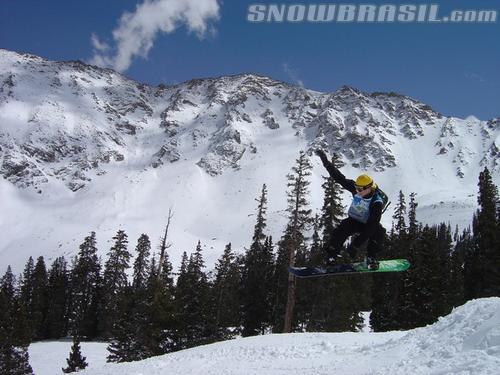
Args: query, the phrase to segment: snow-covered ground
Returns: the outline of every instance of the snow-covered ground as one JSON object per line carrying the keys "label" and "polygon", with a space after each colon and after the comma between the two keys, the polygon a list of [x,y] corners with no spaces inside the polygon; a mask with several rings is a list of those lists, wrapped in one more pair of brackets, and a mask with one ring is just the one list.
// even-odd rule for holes
{"label": "snow-covered ground", "polygon": [[[487,298],[468,302],[434,324],[426,327],[403,332],[371,333],[364,332],[352,333],[312,333],[278,334],[240,339],[213,344],[132,363],[116,364],[105,363],[105,344],[82,343],[82,351],[91,365],[80,374],[97,375],[118,375],[201,374],[205,375],[244,374],[274,375],[285,374],[317,375],[322,374],[499,374],[500,364],[500,298]],[[70,343],[37,343],[30,347],[31,363],[36,375],[51,375],[59,373],[69,352]]]}
{"label": "snow-covered ground", "polygon": [[[48,375],[63,374],[62,369],[67,367],[66,359],[68,359],[72,344],[72,341],[61,341],[53,342],[49,341],[43,342],[37,342],[30,345],[29,349],[30,363],[35,375]],[[86,358],[86,362],[90,364],[91,368],[98,368],[105,365],[108,353],[106,349],[108,343],[84,342],[80,344],[82,353]]]}

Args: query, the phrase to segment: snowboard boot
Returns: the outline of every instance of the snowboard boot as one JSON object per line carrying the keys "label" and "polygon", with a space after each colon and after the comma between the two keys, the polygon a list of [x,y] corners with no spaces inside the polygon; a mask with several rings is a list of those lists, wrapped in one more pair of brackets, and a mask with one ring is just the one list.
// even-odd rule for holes
{"label": "snowboard boot", "polygon": [[367,256],[365,259],[366,267],[370,270],[378,270],[379,268],[379,262],[373,257]]}

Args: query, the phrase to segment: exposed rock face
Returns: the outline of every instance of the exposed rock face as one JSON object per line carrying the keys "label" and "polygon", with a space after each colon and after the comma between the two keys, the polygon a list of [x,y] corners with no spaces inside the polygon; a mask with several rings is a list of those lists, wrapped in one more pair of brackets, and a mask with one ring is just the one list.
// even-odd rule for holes
{"label": "exposed rock face", "polygon": [[361,169],[383,171],[399,164],[394,148],[402,138],[416,141],[430,136],[433,147],[422,151],[448,158],[457,175],[463,177],[476,155],[482,155],[480,166],[487,166],[498,172],[500,168],[500,120],[480,121],[476,119],[446,118],[423,103],[395,93],[367,93],[345,86],[332,93],[320,93],[296,87],[265,77],[249,74],[211,79],[198,79],[172,86],[161,85],[153,87],[137,83],[115,72],[78,62],[50,62],[39,57],[0,50],[0,174],[18,187],[39,189],[52,179],[63,181],[70,190],[77,191],[105,172],[111,164],[134,162],[144,168],[166,167],[182,158],[184,153],[195,150],[200,157],[193,161],[210,175],[217,176],[229,169],[244,167],[245,155],[258,153],[259,145],[256,134],[265,131],[280,132],[293,129],[296,137],[304,137],[310,148],[322,147],[341,156],[344,162]]}

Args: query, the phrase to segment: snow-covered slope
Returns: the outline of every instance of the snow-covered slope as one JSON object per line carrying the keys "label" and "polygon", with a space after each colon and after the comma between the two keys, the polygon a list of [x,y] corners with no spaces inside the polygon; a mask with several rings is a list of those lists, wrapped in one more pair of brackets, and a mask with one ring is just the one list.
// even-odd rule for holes
{"label": "snow-covered slope", "polygon": [[[163,374],[182,375],[186,374],[215,375],[256,375],[381,374],[454,374],[497,374],[500,367],[500,298],[488,298],[468,302],[434,324],[426,327],[408,331],[379,333],[322,333],[280,334],[247,338],[213,344],[132,363],[114,364],[103,364],[105,345],[83,344],[82,353],[88,356],[90,365],[82,374],[103,375],[139,374],[158,375]],[[38,343],[30,346],[31,364],[38,375],[52,374],[65,364],[64,359],[69,354],[70,342],[65,346],[66,352],[61,351],[61,343]],[[52,355],[51,361],[41,360],[44,355]]]}
{"label": "snow-covered slope", "polygon": [[[254,221],[255,201],[264,182],[269,186],[269,232],[278,238],[284,226],[286,176],[300,151],[322,147],[341,156],[345,166],[342,170],[349,178],[368,170],[394,201],[399,190],[418,193],[419,219],[424,222],[448,221],[463,226],[468,225],[476,205],[477,177],[484,165],[492,169],[496,184],[500,179],[500,120],[480,121],[472,117],[465,119],[444,117],[423,103],[395,93],[364,93],[346,86],[332,93],[319,93],[260,76],[248,74],[210,79],[198,79],[172,86],[149,86],[137,83],[115,72],[76,62],[54,62],[35,56],[0,50],[0,164],[1,228],[0,264],[12,264],[18,272],[29,255],[45,255],[49,260],[55,256],[75,254],[82,239],[91,229],[97,232],[102,255],[108,250],[107,242],[119,228],[126,229],[133,246],[140,233],[146,232],[155,240],[161,235],[169,206],[175,213],[171,234],[173,262],[177,264],[183,250],[191,251],[199,238],[205,246],[208,263],[212,263],[229,240],[239,250],[248,245]],[[311,181],[311,205],[316,209],[321,206],[321,175],[327,174],[314,156],[315,167]],[[390,226],[390,211],[383,220]]]}

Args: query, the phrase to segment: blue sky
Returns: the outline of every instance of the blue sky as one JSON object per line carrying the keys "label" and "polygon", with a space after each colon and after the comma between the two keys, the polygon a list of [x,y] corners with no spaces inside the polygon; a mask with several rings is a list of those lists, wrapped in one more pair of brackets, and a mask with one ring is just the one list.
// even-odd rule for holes
{"label": "blue sky", "polygon": [[[345,84],[367,91],[395,91],[425,102],[441,113],[460,117],[474,115],[482,120],[500,116],[500,22],[480,24],[378,23],[323,23],[251,23],[246,20],[249,4],[271,4],[267,1],[221,0],[198,0],[198,4],[218,4],[215,17],[212,9],[204,10],[197,6],[194,12],[205,12],[206,20],[201,27],[190,20],[177,22],[169,32],[157,31],[151,39],[151,45],[143,57],[132,55],[122,72],[135,80],[151,84],[182,82],[193,78],[208,77],[251,72],[261,74],[323,92],[331,92]],[[0,0],[0,48],[36,54],[52,60],[81,60],[95,63],[96,45],[104,47],[100,55],[112,57],[118,47],[113,35],[119,27],[121,17],[125,12],[134,13],[143,0]],[[421,1],[415,4],[440,4],[439,15],[447,15],[452,9],[495,9],[500,12],[500,2],[480,0],[469,1],[456,0],[452,1]],[[400,1],[353,1],[305,2],[301,3],[374,4],[392,4],[409,3]],[[276,4],[297,4],[291,1],[272,1]],[[157,21],[169,15],[155,14]],[[162,0],[176,5],[181,0]],[[92,34],[99,43],[92,43]],[[131,36],[124,30],[125,39]]]}

